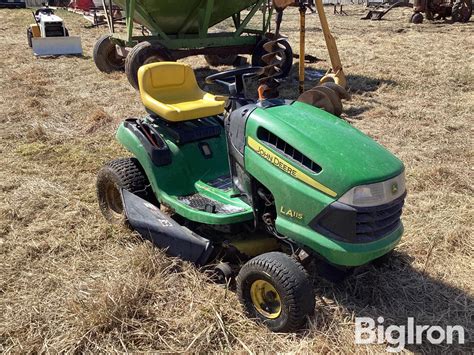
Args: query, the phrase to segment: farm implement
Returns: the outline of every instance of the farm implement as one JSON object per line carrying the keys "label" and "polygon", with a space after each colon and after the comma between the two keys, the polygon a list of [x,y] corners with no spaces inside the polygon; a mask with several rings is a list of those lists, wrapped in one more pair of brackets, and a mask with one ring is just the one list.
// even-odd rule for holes
{"label": "farm implement", "polygon": [[413,7],[414,12],[410,19],[410,22],[418,24],[423,22],[423,12],[428,20],[438,20],[450,18],[452,22],[459,22],[464,23],[468,22],[472,15],[472,0],[414,0]]}
{"label": "farm implement", "polygon": [[[210,65],[232,64],[238,54],[252,54],[252,65],[262,65],[261,57],[265,52],[262,47],[269,40],[264,38],[264,34],[268,31],[271,19],[272,8],[264,6],[268,0],[232,0],[224,1],[204,0],[192,0],[182,1],[179,6],[174,2],[159,0],[152,1],[140,0],[118,0],[115,2],[125,10],[126,32],[123,36],[115,32],[113,25],[109,28],[111,33],[100,38],[94,49],[94,60],[100,71],[107,72],[124,69],[132,86],[138,89],[137,71],[140,66],[151,62],[175,60],[189,56],[203,54]],[[291,68],[293,56],[289,43],[285,41],[285,57],[283,61],[281,76],[287,75]],[[209,30],[215,25],[227,19],[233,30],[223,31]],[[144,27],[142,35],[134,34],[134,21]],[[256,18],[260,14],[259,24],[251,26],[250,22]]]}

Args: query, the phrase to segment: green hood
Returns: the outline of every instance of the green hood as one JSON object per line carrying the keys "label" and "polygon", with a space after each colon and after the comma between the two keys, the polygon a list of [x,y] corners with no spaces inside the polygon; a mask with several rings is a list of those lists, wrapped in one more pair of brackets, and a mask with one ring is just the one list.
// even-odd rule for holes
{"label": "green hood", "polygon": [[[292,164],[306,173],[322,184],[335,191],[340,196],[352,187],[386,180],[401,173],[404,168],[401,161],[383,147],[345,121],[322,110],[300,102],[296,102],[291,105],[285,105],[264,109],[258,108],[252,114],[247,124],[247,134],[256,138],[258,127],[263,127],[302,153],[314,162],[321,166],[322,171],[317,174],[296,164]],[[292,159],[280,154],[291,164]],[[278,150],[273,150],[278,154]]]}

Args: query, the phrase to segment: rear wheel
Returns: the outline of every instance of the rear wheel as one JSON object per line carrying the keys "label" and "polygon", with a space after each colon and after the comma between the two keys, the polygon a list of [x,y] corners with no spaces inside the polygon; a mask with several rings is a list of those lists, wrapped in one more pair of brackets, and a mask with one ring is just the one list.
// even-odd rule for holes
{"label": "rear wheel", "polygon": [[27,28],[27,38],[28,44],[31,49],[32,46],[32,40],[33,36],[31,28]]}
{"label": "rear wheel", "polygon": [[123,158],[108,162],[99,172],[97,177],[96,190],[100,208],[102,213],[108,222],[112,224],[120,224],[124,223],[124,212],[121,195],[121,189],[127,190],[149,201],[154,202],[154,195],[147,178],[137,159],[133,158]]}
{"label": "rear wheel", "polygon": [[472,0],[457,0],[454,4],[452,8],[452,20],[455,22],[461,22],[463,23],[468,22],[472,14]]}
{"label": "rear wheel", "polygon": [[[285,40],[278,41],[285,46],[284,54],[283,55],[282,62],[280,66],[281,72],[276,78],[282,78],[286,77],[290,73],[293,63],[293,52],[291,47],[289,43]],[[262,59],[263,54],[264,55],[268,53],[262,46],[270,40],[265,38],[257,43],[252,54],[252,66],[259,66],[263,67],[267,65]]]}
{"label": "rear wheel", "polygon": [[129,82],[135,89],[139,90],[138,79],[138,69],[143,65],[149,64],[154,62],[167,61],[172,61],[172,58],[169,52],[163,46],[158,43],[154,43],[146,41],[139,43],[130,51],[125,60],[125,71]]}
{"label": "rear wheel", "polygon": [[122,56],[118,55],[115,44],[111,39],[111,35],[105,35],[101,37],[96,43],[93,50],[93,58],[96,65],[99,70],[106,73],[110,73],[114,71],[119,71],[123,70],[124,66],[124,59]]}
{"label": "rear wheel", "polygon": [[306,317],[314,312],[315,298],[314,291],[307,272],[299,262],[284,253],[278,252],[270,252],[258,256],[252,259],[241,268],[236,281],[238,296],[248,316],[257,319],[262,322],[270,329],[277,332],[287,332],[294,331],[302,327],[306,322]]}

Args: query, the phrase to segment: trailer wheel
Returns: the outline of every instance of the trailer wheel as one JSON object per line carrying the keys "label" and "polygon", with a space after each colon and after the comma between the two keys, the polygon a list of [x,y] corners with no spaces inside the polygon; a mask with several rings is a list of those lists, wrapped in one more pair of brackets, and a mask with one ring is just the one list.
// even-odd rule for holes
{"label": "trailer wheel", "polygon": [[118,55],[116,48],[115,43],[112,42],[110,35],[102,35],[96,43],[93,50],[93,58],[95,63],[97,67],[101,72],[110,73],[114,71],[119,71],[123,70],[124,66],[124,58]]}
{"label": "trailer wheel", "polygon": [[463,23],[468,22],[472,14],[472,0],[457,0],[454,4],[452,8],[452,20],[455,22],[459,22]]}
{"label": "trailer wheel", "polygon": [[294,331],[302,327],[306,322],[306,317],[314,313],[315,301],[314,290],[310,281],[308,274],[301,264],[286,254],[279,252],[269,252],[258,256],[247,262],[241,269],[236,280],[238,296],[248,316],[263,322],[270,330],[278,332],[287,332]]}
{"label": "trailer wheel", "polygon": [[28,44],[31,49],[32,46],[32,38],[33,36],[31,28],[29,28],[31,27],[27,28],[27,38]]}
{"label": "trailer wheel", "polygon": [[125,70],[128,80],[133,87],[138,90],[139,89],[137,76],[138,70],[142,65],[149,64],[154,62],[167,61],[171,61],[173,60],[170,54],[167,49],[158,43],[154,43],[146,41],[139,43],[130,51],[125,60]]}
{"label": "trailer wheel", "polygon": [[410,22],[414,24],[421,24],[423,21],[423,15],[421,13],[417,12],[412,15],[410,19]]}
{"label": "trailer wheel", "polygon": [[204,57],[207,63],[211,66],[212,66],[233,65],[236,60],[238,56],[236,55],[220,56],[222,55],[205,55]]}
{"label": "trailer wheel", "polygon": [[121,189],[125,189],[135,194],[144,199],[157,205],[156,200],[145,173],[137,159],[133,158],[123,158],[110,161],[99,171],[96,184],[96,189],[100,210],[108,222],[112,224],[124,224],[123,206],[121,195]]}
{"label": "trailer wheel", "polygon": [[[275,78],[282,78],[286,77],[290,73],[293,63],[293,52],[291,47],[288,41],[282,39],[281,43],[285,46],[284,57],[283,61],[281,65],[281,73]],[[267,65],[262,59],[263,55],[267,54],[266,50],[263,47],[264,44],[270,40],[265,38],[258,42],[253,51],[252,56],[252,66],[262,66],[262,67]]]}

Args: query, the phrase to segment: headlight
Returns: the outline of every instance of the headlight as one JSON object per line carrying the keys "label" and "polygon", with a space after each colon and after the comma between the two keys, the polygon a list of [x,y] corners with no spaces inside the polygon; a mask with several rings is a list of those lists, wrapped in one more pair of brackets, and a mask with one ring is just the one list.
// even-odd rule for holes
{"label": "headlight", "polygon": [[366,207],[375,206],[388,203],[394,200],[404,194],[406,189],[405,186],[405,180],[404,171],[400,175],[385,181],[377,183],[357,186],[345,193],[339,200],[339,201],[348,205]]}

